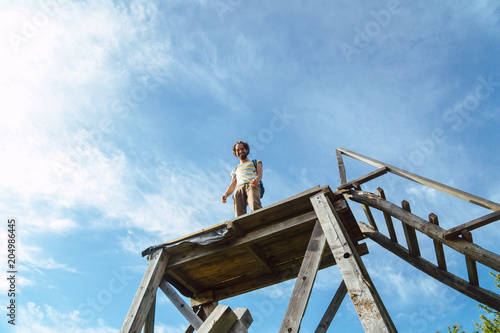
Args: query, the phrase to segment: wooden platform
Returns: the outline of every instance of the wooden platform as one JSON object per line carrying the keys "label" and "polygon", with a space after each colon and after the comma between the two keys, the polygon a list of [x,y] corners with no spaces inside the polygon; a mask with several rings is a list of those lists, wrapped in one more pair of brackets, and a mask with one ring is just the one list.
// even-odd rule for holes
{"label": "wooden platform", "polygon": [[[192,299],[192,306],[198,305],[231,297],[297,277],[305,253],[317,218],[310,200],[312,195],[322,192],[328,197],[360,255],[368,253],[366,245],[357,243],[364,238],[358,225],[342,193],[338,191],[332,191],[329,186],[317,186],[299,194],[259,210],[183,237],[146,249],[142,255],[149,254],[162,247],[170,256],[165,272],[164,278],[182,294]],[[334,265],[335,261],[328,246],[326,247],[321,260],[320,269]],[[197,243],[209,239],[212,243],[204,245]]]}

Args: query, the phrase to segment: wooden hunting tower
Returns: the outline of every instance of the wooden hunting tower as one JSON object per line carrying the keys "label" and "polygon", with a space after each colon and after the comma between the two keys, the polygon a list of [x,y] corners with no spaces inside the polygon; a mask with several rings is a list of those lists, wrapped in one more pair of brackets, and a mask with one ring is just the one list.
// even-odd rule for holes
{"label": "wooden hunting tower", "polygon": [[[315,187],[272,205],[181,238],[148,248],[142,253],[149,258],[148,267],[120,331],[154,333],[155,300],[158,286],[189,322],[188,332],[222,333],[251,331],[252,318],[248,309],[240,308],[233,309],[217,303],[222,300],[291,279],[297,279],[279,333],[299,332],[302,319],[305,312],[318,270],[335,265],[339,268],[343,280],[315,332],[326,332],[346,294],[350,296],[365,332],[397,332],[361,258],[368,253],[367,244],[360,241],[368,238],[430,276],[467,296],[500,312],[500,295],[480,287],[476,265],[477,261],[496,271],[500,271],[500,256],[473,243],[471,231],[500,219],[500,205],[342,148],[336,149],[341,185],[334,191],[329,186]],[[391,173],[486,208],[494,212],[445,231],[439,226],[437,216],[431,213],[428,221],[412,214],[408,203],[403,201],[402,208],[386,200],[383,189],[377,188],[377,194],[361,191],[361,185],[387,173]],[[469,277],[467,281],[447,271],[443,244],[464,255]],[[374,166],[379,169],[358,179],[347,182],[343,155],[350,157]],[[421,257],[416,231],[434,240],[437,265]],[[389,237],[379,232],[370,209],[377,209],[383,213]],[[362,206],[370,225],[356,221],[349,204]],[[392,217],[402,222],[407,248],[398,243]],[[189,306],[178,292],[192,301]]]}

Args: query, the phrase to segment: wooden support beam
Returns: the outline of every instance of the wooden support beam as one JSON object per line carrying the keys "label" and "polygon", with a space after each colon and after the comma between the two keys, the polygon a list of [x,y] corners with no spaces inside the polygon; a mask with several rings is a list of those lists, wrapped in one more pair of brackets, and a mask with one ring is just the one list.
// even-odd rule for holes
{"label": "wooden support beam", "polygon": [[238,238],[229,243],[219,244],[216,246],[206,246],[202,251],[198,251],[191,254],[189,253],[183,256],[172,257],[168,267],[169,270],[194,260],[201,260],[206,257],[225,250],[231,251],[240,246],[245,246],[259,241],[264,238],[267,238],[284,233],[289,229],[293,228],[305,223],[314,221],[316,218],[315,212],[311,211],[289,219],[254,231],[247,234],[243,238]]}
{"label": "wooden support beam", "polygon": [[378,169],[365,175],[354,180],[346,183],[338,187],[338,190],[349,189],[367,182],[377,178],[387,173],[388,171],[387,167],[383,167]]}
{"label": "wooden support beam", "polygon": [[[476,263],[470,256],[466,255],[465,255],[468,274],[469,280],[470,283],[475,286],[479,286],[479,281]],[[472,235],[469,231],[465,230],[463,230],[461,234],[462,238],[463,239],[468,242],[473,243],[473,239]]]}
{"label": "wooden support beam", "polygon": [[252,244],[244,246],[247,250],[247,252],[268,271],[268,273],[276,273],[277,271],[274,264],[266,257],[264,253],[260,248],[253,244]]}
{"label": "wooden support beam", "polygon": [[322,227],[334,258],[346,284],[349,294],[364,328],[366,332],[397,332],[395,327],[371,280],[369,275],[362,261],[352,243],[337,214],[328,199],[322,192],[311,197],[311,201]]}
{"label": "wooden support beam", "polygon": [[245,235],[245,231],[243,230],[239,224],[239,222],[234,220],[231,220],[227,222],[227,228],[229,233],[236,237],[242,237]]}
{"label": "wooden support beam", "polygon": [[420,257],[415,257],[410,255],[407,249],[393,242],[388,238],[382,234],[372,229],[369,225],[360,222],[358,224],[365,235],[372,240],[418,269],[446,285],[473,299],[498,311],[500,311],[500,295],[496,294],[492,291],[475,286],[451,273],[447,271],[440,269],[434,264]]}
{"label": "wooden support beam", "polygon": [[238,319],[235,313],[227,306],[219,304],[203,323],[195,333],[227,333],[235,323]]}
{"label": "wooden support beam", "polygon": [[340,182],[341,184],[345,184],[347,181],[346,172],[343,160],[342,153],[338,150],[336,150],[336,153],[339,171],[340,178]]}
{"label": "wooden support beam", "polygon": [[155,296],[145,321],[143,333],[154,333],[155,314],[156,302],[156,296]]}
{"label": "wooden support beam", "polygon": [[285,315],[279,330],[280,333],[295,333],[299,332],[301,322],[307,306],[312,289],[321,260],[322,255],[326,242],[326,238],[324,234],[319,221],[317,221],[314,228],[306,251],[302,263]]}
{"label": "wooden support beam", "polygon": [[[368,205],[362,204],[361,205],[369,222],[373,229],[378,231],[378,228],[372,214],[370,209]],[[361,190],[361,186],[359,184],[355,184],[354,187],[357,190]]]}
{"label": "wooden support beam", "polygon": [[454,227],[444,232],[444,239],[451,239],[459,236],[463,230],[471,231],[475,229],[496,221],[500,219],[500,211],[497,211],[463,224],[459,226]]}
{"label": "wooden support beam", "polygon": [[320,322],[320,323],[314,333],[326,333],[332,321],[335,316],[347,293],[347,288],[343,279],[339,287],[327,309]]}
{"label": "wooden support beam", "polygon": [[[196,311],[196,313],[201,319],[203,321],[213,312],[218,305],[218,302],[210,302],[212,303],[207,303],[200,306],[194,307],[199,309],[198,310],[192,309]],[[195,330],[193,326],[189,325],[185,332],[186,333],[193,333]]]}
{"label": "wooden support beam", "polygon": [[[433,240],[436,256],[438,267],[444,270],[447,270],[447,268],[444,251],[443,246],[443,244],[437,240]],[[439,222],[438,218],[435,214],[431,213],[430,215],[429,213],[429,221],[434,224],[434,225],[439,226]]]}
{"label": "wooden support beam", "polygon": [[[391,240],[397,243],[398,242],[397,237],[393,223],[391,216],[385,212],[383,212],[384,217]],[[386,200],[386,197],[383,189],[379,187],[377,190],[378,195],[383,199]]]}
{"label": "wooden support beam", "polygon": [[[402,221],[403,225],[403,228],[406,240],[410,254],[414,256],[420,256],[420,253],[418,241],[415,229],[411,226]],[[410,213],[411,213],[411,211],[409,203],[405,200],[402,201],[402,206],[404,210]]]}
{"label": "wooden support beam", "polygon": [[253,321],[253,319],[248,309],[244,308],[235,308],[234,312],[236,315],[238,319],[228,332],[229,333],[247,333],[250,326]]}
{"label": "wooden support beam", "polygon": [[140,332],[144,325],[148,313],[155,298],[156,292],[163,275],[170,256],[162,248],[152,254],[145,273],[138,290],[136,293],[131,306],[120,331],[122,333],[133,333]]}
{"label": "wooden support beam", "polygon": [[409,225],[433,239],[442,243],[465,255],[469,255],[471,258],[496,271],[500,271],[500,255],[487,250],[473,243],[468,242],[460,238],[456,238],[448,240],[443,237],[444,229],[408,212],[401,208],[389,202],[382,199],[376,195],[371,193],[360,191],[350,191],[344,194],[345,197],[356,202],[363,203],[385,212]]}
{"label": "wooden support beam", "polygon": [[194,294],[199,294],[202,289],[202,288],[195,283],[182,272],[181,270],[177,269],[170,269],[167,273],[180,283],[186,288]]}
{"label": "wooden support beam", "polygon": [[190,325],[194,327],[195,329],[199,329],[203,323],[202,319],[196,314],[182,298],[177,293],[168,283],[164,278],[160,284],[160,288],[179,311],[188,321]]}
{"label": "wooden support beam", "polygon": [[495,211],[500,211],[500,204],[482,198],[457,189],[432,180],[395,167],[360,154],[348,150],[343,148],[338,148],[337,151],[345,155],[363,162],[374,166],[378,168],[387,167],[388,171],[394,174],[431,188],[456,197],[482,207]]}

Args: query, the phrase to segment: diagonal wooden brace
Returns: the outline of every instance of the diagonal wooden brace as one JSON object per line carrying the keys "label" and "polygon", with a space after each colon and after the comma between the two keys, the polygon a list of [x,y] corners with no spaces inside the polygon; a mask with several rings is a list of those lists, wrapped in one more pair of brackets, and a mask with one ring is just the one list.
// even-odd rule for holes
{"label": "diagonal wooden brace", "polygon": [[133,333],[140,332],[145,323],[146,318],[155,299],[157,289],[161,281],[170,256],[162,248],[152,254],[144,276],[133,300],[131,306],[120,331],[120,333]]}
{"label": "diagonal wooden brace", "polygon": [[329,200],[323,193],[319,193],[310,198],[338,267],[342,275],[352,301],[355,307],[361,322],[366,332],[397,332],[395,327],[376,290],[363,263],[342,224],[340,218],[333,208]]}

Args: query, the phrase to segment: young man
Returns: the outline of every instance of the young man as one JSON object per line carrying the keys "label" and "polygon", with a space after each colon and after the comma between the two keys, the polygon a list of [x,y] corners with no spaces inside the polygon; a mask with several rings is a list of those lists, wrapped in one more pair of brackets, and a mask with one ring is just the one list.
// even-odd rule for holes
{"label": "young man", "polygon": [[241,160],[236,169],[231,172],[231,182],[221,199],[222,203],[226,203],[227,198],[234,190],[234,196],[233,194],[235,216],[237,217],[246,213],[246,207],[249,206],[252,212],[263,207],[262,206],[260,200],[260,188],[259,184],[263,174],[262,161],[256,160],[257,167],[254,166],[253,161],[248,159],[248,155],[250,152],[250,146],[245,142],[239,141],[234,144],[232,150],[234,155]]}

